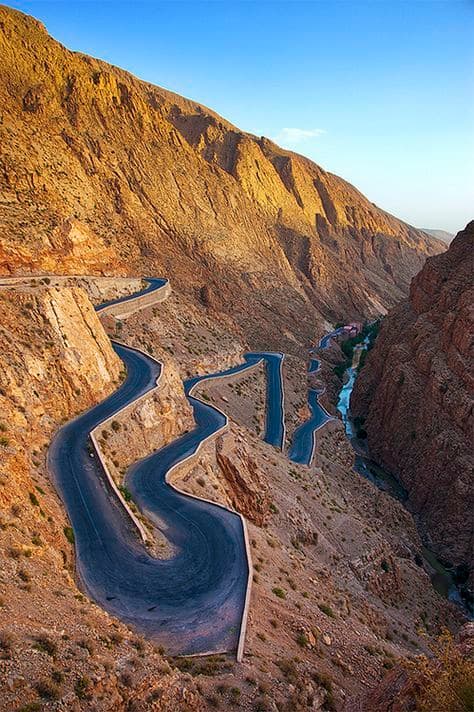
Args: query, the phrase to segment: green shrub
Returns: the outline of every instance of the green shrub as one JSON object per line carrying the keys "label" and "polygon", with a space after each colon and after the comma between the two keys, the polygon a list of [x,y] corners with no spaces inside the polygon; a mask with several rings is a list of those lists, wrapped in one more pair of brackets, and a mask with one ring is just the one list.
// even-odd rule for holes
{"label": "green shrub", "polygon": [[131,493],[127,487],[125,486],[120,486],[119,489],[123,496],[126,502],[128,502],[132,501],[132,497]]}
{"label": "green shrub", "polygon": [[83,676],[78,678],[74,686],[74,690],[76,694],[79,699],[84,699],[87,695],[88,688],[90,687],[90,681],[87,676]]}
{"label": "green shrub", "polygon": [[36,684],[36,689],[41,697],[50,700],[58,700],[60,697],[60,691],[58,685],[48,680],[42,680]]}
{"label": "green shrub", "polygon": [[325,690],[325,698],[323,704],[323,709],[329,711],[327,712],[332,712],[336,710],[335,700],[334,699],[332,682],[329,676],[325,673],[315,672],[313,675],[313,680]]}
{"label": "green shrub", "polygon": [[308,640],[307,636],[303,633],[299,633],[296,639],[296,641],[300,647],[304,647],[303,648],[307,646],[309,641]]}
{"label": "green shrub", "polygon": [[46,634],[41,634],[38,636],[36,636],[34,646],[36,649],[46,653],[52,657],[56,656],[58,649],[57,644],[50,638]]}
{"label": "green shrub", "polygon": [[66,538],[69,542],[69,543],[74,544],[75,542],[75,536],[72,527],[66,526],[63,531]]}
{"label": "green shrub", "polygon": [[348,366],[346,361],[345,361],[336,365],[333,369],[333,371],[337,377],[341,380],[342,380],[344,374]]}
{"label": "green shrub", "polygon": [[327,616],[332,618],[336,618],[336,616],[334,612],[330,606],[326,604],[322,603],[318,604],[318,608]]}
{"label": "green shrub", "polygon": [[420,712],[443,712],[448,710],[452,712],[471,712],[474,708],[474,661],[456,642],[449,631],[445,630],[434,644],[430,645],[432,656],[428,657],[424,655],[418,656],[412,661],[407,662],[406,666],[410,675],[410,680],[414,685],[416,710]]}
{"label": "green shrub", "polygon": [[14,640],[13,636],[10,632],[6,631],[0,631],[0,649],[3,653],[5,657],[10,657],[12,651]]}
{"label": "green shrub", "polygon": [[276,662],[277,665],[289,683],[294,684],[298,681],[298,673],[296,665],[294,660],[288,659],[283,659]]}
{"label": "green shrub", "polygon": [[23,705],[20,709],[19,707],[18,712],[40,712],[43,706],[41,702],[37,701],[33,701]]}
{"label": "green shrub", "polygon": [[283,589],[278,587],[274,587],[273,589],[272,587],[272,592],[278,597],[282,599],[286,599],[286,593]]}
{"label": "green shrub", "polygon": [[241,691],[239,687],[234,687],[236,686],[230,688],[230,695],[233,699],[237,699],[240,697],[241,693]]}
{"label": "green shrub", "polygon": [[62,671],[58,670],[53,670],[51,674],[51,676],[52,680],[58,684],[62,683],[64,680],[64,675]]}
{"label": "green shrub", "polygon": [[28,583],[31,579],[31,578],[30,574],[23,568],[18,571],[18,575],[21,580],[26,583],[27,581]]}
{"label": "green shrub", "polygon": [[95,649],[94,641],[85,639],[81,639],[77,641],[78,646],[88,651],[88,653],[92,656],[93,656]]}

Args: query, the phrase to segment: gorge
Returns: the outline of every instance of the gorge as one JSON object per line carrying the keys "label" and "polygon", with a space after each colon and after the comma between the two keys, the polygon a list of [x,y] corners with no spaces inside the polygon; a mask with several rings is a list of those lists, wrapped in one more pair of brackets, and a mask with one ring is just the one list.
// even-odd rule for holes
{"label": "gorge", "polygon": [[[468,580],[472,482],[468,439],[472,426],[472,222],[449,246],[377,207],[350,184],[305,157],[240,129],[208,108],[56,42],[39,21],[9,7],[0,11],[0,711],[198,712],[221,708],[253,712],[354,711],[375,712],[396,708],[406,665],[428,656],[443,630],[473,643],[464,611],[432,588],[423,541]],[[366,433],[371,459],[399,479],[409,496],[405,505],[354,472],[357,462],[336,409],[343,334],[382,317],[384,324],[353,385],[350,409]],[[409,705],[417,704],[415,676],[407,678]]]}
{"label": "gorge", "polygon": [[380,335],[355,385],[351,400],[351,408],[355,416],[363,419],[371,454],[382,466],[398,476],[408,492],[408,506],[416,513],[428,541],[443,560],[455,569],[458,582],[472,588],[472,558],[473,544],[472,513],[474,506],[472,480],[473,469],[472,450],[474,381],[472,368],[473,344],[473,287],[474,223],[470,223],[452,242],[448,251],[434,260],[429,260],[412,282],[409,300],[401,303],[384,321]]}

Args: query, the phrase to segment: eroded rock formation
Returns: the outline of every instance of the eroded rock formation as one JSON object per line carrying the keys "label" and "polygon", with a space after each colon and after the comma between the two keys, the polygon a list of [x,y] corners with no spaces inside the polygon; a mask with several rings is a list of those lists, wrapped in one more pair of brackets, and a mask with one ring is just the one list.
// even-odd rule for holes
{"label": "eroded rock formation", "polygon": [[472,566],[474,493],[472,448],[474,387],[473,339],[474,331],[474,221],[453,240],[446,254],[429,259],[423,269],[413,280],[410,291],[410,298],[391,311],[384,321],[380,334],[355,385],[351,401],[352,414],[364,417],[371,455],[386,468],[397,475],[409,493],[409,507],[418,514],[425,533],[444,560],[458,566]]}

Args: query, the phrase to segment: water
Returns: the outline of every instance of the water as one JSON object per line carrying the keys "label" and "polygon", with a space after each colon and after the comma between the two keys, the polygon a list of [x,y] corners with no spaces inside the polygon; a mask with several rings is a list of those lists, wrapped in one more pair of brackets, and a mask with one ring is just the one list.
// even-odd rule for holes
{"label": "water", "polygon": [[344,375],[345,381],[339,395],[337,406],[338,411],[340,412],[347,436],[351,442],[356,435],[352,421],[350,417],[350,399],[357,374],[357,369],[360,359],[362,351],[366,350],[369,341],[367,336],[364,341],[354,347],[353,358],[351,366]]}

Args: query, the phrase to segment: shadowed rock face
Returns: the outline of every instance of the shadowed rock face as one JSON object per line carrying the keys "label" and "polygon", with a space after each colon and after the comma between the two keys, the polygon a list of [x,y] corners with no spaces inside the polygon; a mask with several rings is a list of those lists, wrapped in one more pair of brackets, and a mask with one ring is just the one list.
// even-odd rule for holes
{"label": "shadowed rock face", "polygon": [[[207,108],[140,80],[117,68],[67,49],[52,39],[38,21],[8,8],[0,8],[0,53],[2,118],[0,274],[47,270],[63,273],[167,274],[175,287],[199,295],[206,286],[205,298],[214,308],[231,314],[257,348],[277,339],[281,345],[285,331],[302,342],[314,328],[318,313],[327,318],[355,317],[382,311],[405,295],[412,275],[421,268],[426,256],[445,249],[442,244],[380,210],[349,184],[301,156],[279,148],[269,140],[243,133]],[[275,325],[275,309],[280,321]]]}
{"label": "shadowed rock face", "polygon": [[380,334],[355,385],[351,401],[353,414],[365,417],[371,455],[389,470],[397,474],[409,493],[409,504],[420,517],[423,528],[443,558],[456,565],[472,566],[472,514],[474,510],[473,463],[472,448],[474,385],[473,339],[474,331],[474,289],[472,277],[474,273],[474,220],[454,239],[446,253],[429,259],[411,284],[410,298],[391,311],[384,321]]}

